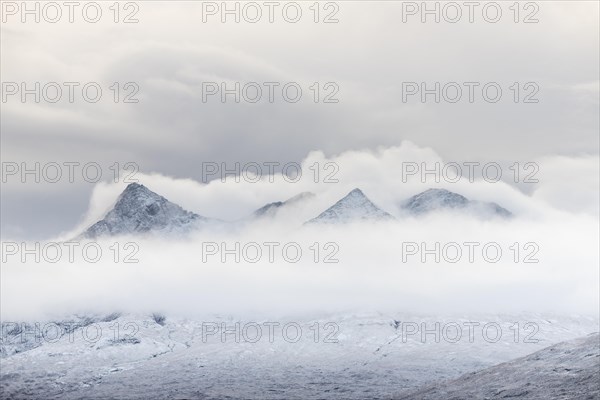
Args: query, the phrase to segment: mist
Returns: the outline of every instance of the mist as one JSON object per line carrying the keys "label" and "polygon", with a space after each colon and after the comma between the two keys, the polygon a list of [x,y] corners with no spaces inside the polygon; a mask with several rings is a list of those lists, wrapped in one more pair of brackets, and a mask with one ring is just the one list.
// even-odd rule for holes
{"label": "mist", "polygon": [[[351,151],[328,159],[320,152],[311,152],[302,162],[303,177],[294,182],[279,173],[262,177],[255,183],[229,176],[206,184],[187,179],[176,179],[153,173],[136,175],[139,182],[188,210],[210,217],[238,223],[222,222],[213,229],[210,225],[183,237],[135,236],[104,239],[93,243],[102,248],[102,256],[95,262],[83,258],[81,249],[85,242],[79,243],[70,261],[64,253],[57,262],[35,261],[33,255],[7,255],[1,273],[1,309],[3,318],[37,318],[81,312],[160,312],[187,317],[211,314],[281,315],[360,311],[436,313],[522,313],[597,314],[599,285],[598,258],[599,230],[597,204],[591,201],[598,192],[597,183],[588,175],[598,160],[584,157],[567,162],[550,157],[540,160],[540,178],[528,195],[506,182],[491,183],[480,177],[473,182],[423,182],[419,175],[402,178],[402,163],[417,160],[430,163],[445,162],[432,150],[406,142],[402,146],[371,151]],[[401,204],[406,198],[431,187],[443,187],[474,200],[494,201],[514,213],[512,218],[485,218],[481,215],[457,212],[436,212],[418,217],[403,214]],[[360,188],[374,203],[397,218],[393,221],[303,225],[356,187]],[[109,211],[126,183],[96,185],[87,214],[73,231],[57,235],[56,242],[70,240]],[[256,220],[248,219],[250,212],[267,203],[288,198],[302,192],[315,192],[314,198],[280,209],[274,217]],[[315,182],[314,175],[306,173],[314,163],[335,163],[337,183]],[[564,167],[554,180],[541,172],[557,167],[557,162]],[[578,196],[572,195],[573,182],[578,182]],[[568,200],[577,197],[575,205]]]}

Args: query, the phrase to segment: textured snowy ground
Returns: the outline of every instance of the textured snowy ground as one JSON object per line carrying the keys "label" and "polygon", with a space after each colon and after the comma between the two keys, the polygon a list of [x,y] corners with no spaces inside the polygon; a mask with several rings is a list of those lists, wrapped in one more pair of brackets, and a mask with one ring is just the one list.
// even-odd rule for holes
{"label": "textured snowy ground", "polygon": [[592,334],[587,336],[558,344],[525,357],[464,376],[458,379],[441,383],[402,398],[407,400],[412,399],[416,400],[437,399],[441,400],[465,398],[472,399],[493,399],[520,398],[533,400],[552,399],[585,399],[592,400],[600,398],[600,335]]}
{"label": "textured snowy ground", "polygon": [[[598,330],[598,320],[592,318],[527,315],[443,318],[380,314],[322,316],[317,319],[289,319],[243,320],[220,317],[213,317],[191,320],[134,315],[116,315],[100,318],[76,318],[61,322],[60,327],[73,326],[74,330],[56,339],[57,326],[40,324],[41,331],[45,331],[48,340],[39,340],[5,320],[3,324],[1,371],[2,398],[57,398],[68,399],[91,398],[157,399],[172,398],[222,399],[226,398],[283,399],[338,398],[351,399],[388,398],[402,396],[441,379],[455,379],[465,374],[524,356],[559,342],[584,336]],[[411,333],[424,322],[427,329],[434,329],[436,321],[440,323],[440,339],[437,343],[432,332],[423,339],[420,333]],[[238,337],[232,332],[222,336],[222,322],[229,330],[234,330],[236,321],[241,322]],[[456,325],[462,326],[462,337],[456,341]],[[479,323],[469,335],[467,322]],[[496,341],[496,322],[502,329],[501,337]],[[256,324],[261,327],[262,335],[257,338]],[[485,338],[481,327],[489,323]],[[296,341],[299,326],[303,335]],[[538,343],[524,343],[535,338]],[[287,335],[281,329],[287,324]],[[96,340],[100,328],[103,332]]]}

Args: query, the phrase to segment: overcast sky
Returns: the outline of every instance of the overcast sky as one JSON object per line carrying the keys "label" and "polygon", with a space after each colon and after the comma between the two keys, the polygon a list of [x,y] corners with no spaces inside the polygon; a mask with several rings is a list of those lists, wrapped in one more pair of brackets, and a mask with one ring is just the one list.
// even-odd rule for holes
{"label": "overcast sky", "polygon": [[[458,23],[421,22],[419,13],[402,22],[402,2],[336,2],[338,7],[320,8],[320,19],[333,12],[339,23],[313,23],[312,2],[301,2],[302,20],[294,24],[285,21],[279,8],[274,11],[275,23],[268,23],[266,14],[258,23],[220,22],[220,15],[204,15],[201,2],[136,2],[139,9],[120,9],[119,19],[135,10],[136,24],[113,23],[109,2],[102,2],[103,17],[97,24],[87,23],[76,9],[73,23],[66,22],[66,15],[57,23],[25,21],[4,11],[0,42],[2,82],[26,82],[29,88],[36,82],[81,82],[72,104],[64,97],[56,103],[21,101],[18,93],[1,102],[1,154],[3,163],[97,162],[107,177],[114,162],[135,162],[144,174],[156,173],[179,179],[202,180],[202,162],[300,162],[316,149],[331,159],[350,150],[374,151],[402,145],[408,141],[421,148],[429,148],[444,161],[492,161],[505,164],[553,159],[548,171],[561,178],[545,189],[545,197],[562,196],[551,204],[565,206],[564,188],[560,183],[585,182],[589,186],[580,197],[570,191],[573,200],[597,191],[599,134],[599,4],[591,1],[537,2],[540,10],[520,9],[520,20],[534,11],[539,23],[515,23],[509,2],[501,2],[503,15],[498,23],[487,23],[478,8],[471,24],[465,14]],[[29,176],[25,185],[13,176],[2,187],[2,233],[4,237],[47,238],[75,227],[87,213],[94,185],[76,176],[76,183],[36,184]],[[203,102],[203,82],[241,82],[278,82],[273,102],[220,102],[215,95]],[[466,86],[458,103],[421,101],[418,94],[403,101],[403,82],[442,82],[478,82],[473,103],[468,102]],[[113,102],[110,85],[120,82],[120,101],[129,90],[121,86],[130,81],[139,87],[138,103]],[[97,82],[103,90],[103,98],[95,104],[82,100],[80,87],[89,82]],[[304,92],[297,104],[284,101],[280,88],[288,82],[297,82]],[[496,82],[504,92],[497,103],[484,101],[480,88],[488,82]],[[319,82],[321,98],[336,89],[337,103],[314,103],[310,86]],[[539,88],[532,98],[539,103],[523,103],[524,97]],[[513,102],[515,81],[519,87],[519,102]],[[380,170],[381,174],[392,174],[396,171]],[[271,200],[286,199],[287,193]],[[557,160],[565,160],[565,170]],[[519,188],[528,194],[532,188]]]}

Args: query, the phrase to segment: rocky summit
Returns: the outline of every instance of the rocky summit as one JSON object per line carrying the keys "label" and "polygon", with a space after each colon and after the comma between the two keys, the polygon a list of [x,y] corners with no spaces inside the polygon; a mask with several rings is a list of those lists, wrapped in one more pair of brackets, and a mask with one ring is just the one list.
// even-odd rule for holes
{"label": "rocky summit", "polygon": [[344,223],[358,221],[373,221],[394,220],[393,216],[376,206],[360,189],[356,188],[349,193],[343,198],[315,218],[307,222],[308,224],[319,223]]}
{"label": "rocky summit", "polygon": [[421,215],[435,211],[451,210],[472,212],[481,216],[492,216],[509,217],[513,214],[504,208],[493,202],[488,202],[472,201],[461,195],[447,190],[434,188],[425,191],[411,197],[401,204],[400,208],[414,215]]}
{"label": "rocky summit", "polygon": [[102,236],[112,236],[132,234],[141,234],[154,232],[175,233],[184,233],[196,227],[198,223],[209,220],[192,212],[187,211],[147,188],[143,185],[131,182],[118,198],[113,208],[106,214],[104,218],[91,226],[83,233],[81,237],[92,239]]}

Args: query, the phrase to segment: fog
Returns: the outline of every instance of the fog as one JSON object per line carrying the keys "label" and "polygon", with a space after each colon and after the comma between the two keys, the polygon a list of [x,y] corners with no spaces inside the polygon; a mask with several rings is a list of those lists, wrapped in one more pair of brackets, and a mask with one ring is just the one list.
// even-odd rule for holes
{"label": "fog", "polygon": [[[302,162],[303,177],[294,183],[280,175],[264,176],[256,184],[229,176],[206,184],[154,174],[137,174],[138,181],[184,208],[207,217],[242,222],[205,228],[187,236],[110,238],[99,242],[103,252],[97,263],[84,259],[81,242],[75,249],[72,263],[64,252],[57,262],[36,261],[32,255],[10,254],[4,246],[1,274],[1,311],[4,319],[44,318],[78,312],[154,312],[191,317],[209,314],[238,314],[292,315],[310,313],[368,311],[434,313],[548,313],[597,315],[599,286],[599,244],[597,158],[548,157],[538,160],[539,170],[529,196],[506,182],[491,183],[478,176],[473,182],[436,182],[430,175],[424,184],[419,175],[409,176],[403,183],[402,162],[444,162],[433,150],[405,142],[401,146],[370,151],[350,151],[327,159],[321,152],[311,152]],[[479,215],[445,212],[416,217],[404,214],[399,206],[405,199],[431,187],[443,187],[474,200],[493,201],[513,212],[513,218],[483,218]],[[358,186],[373,202],[396,217],[396,221],[334,225],[303,225]],[[56,241],[71,239],[106,213],[127,183],[96,185],[87,214],[74,230],[57,235]],[[316,193],[314,198],[280,210],[274,218],[255,221],[246,218],[265,203],[286,199],[305,191]],[[335,162],[337,183],[316,182],[308,166]],[[421,251],[434,249],[438,242],[440,247],[436,254]]]}
{"label": "fog", "polygon": [[[299,163],[280,163],[279,168],[287,165],[291,177],[286,177],[280,171],[270,175],[268,165],[257,163],[261,176],[253,173],[258,170],[249,163],[239,163],[240,177],[226,171],[235,171],[235,163],[217,164],[217,171],[209,173],[214,166],[209,163],[198,163],[197,170],[189,173],[197,174],[203,171],[212,181],[206,184],[189,179],[177,179],[157,173],[136,173],[133,179],[186,209],[206,217],[232,221],[246,217],[255,210],[268,203],[285,200],[305,191],[318,195],[311,202],[281,218],[286,226],[294,226],[316,216],[355,188],[359,188],[379,207],[396,216],[400,214],[399,203],[416,194],[430,188],[443,188],[460,194],[472,200],[495,202],[517,215],[520,220],[556,218],[556,213],[583,214],[598,218],[600,205],[599,157],[590,155],[583,155],[579,157],[547,156],[527,162],[537,165],[536,169],[524,168],[525,162],[520,162],[518,175],[510,168],[515,163],[464,161],[456,163],[460,168],[460,173],[431,148],[404,141],[401,146],[381,147],[377,150],[354,150],[327,157],[320,151],[312,151]],[[61,235],[62,240],[71,238],[102,217],[112,206],[128,182],[113,184],[104,182],[95,186],[87,213],[76,228]],[[434,170],[437,165],[440,171],[435,175],[425,170]],[[295,166],[302,166],[300,177]]]}

